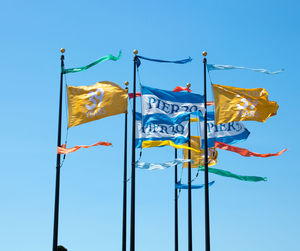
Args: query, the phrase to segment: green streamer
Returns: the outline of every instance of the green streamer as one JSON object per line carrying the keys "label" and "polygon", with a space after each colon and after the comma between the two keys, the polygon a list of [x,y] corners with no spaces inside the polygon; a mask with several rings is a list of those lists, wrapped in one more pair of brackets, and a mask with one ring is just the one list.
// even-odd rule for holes
{"label": "green streamer", "polygon": [[62,69],[63,73],[63,74],[79,72],[86,70],[95,65],[99,63],[104,61],[111,60],[116,61],[120,59],[122,53],[120,50],[118,57],[116,57],[110,54],[102,57],[94,62],[86,66],[78,68]]}
{"label": "green streamer", "polygon": [[[223,176],[225,177],[234,178],[239,180],[252,182],[267,181],[267,179],[266,177],[252,176],[246,176],[234,174],[228,171],[223,170],[219,169],[212,168],[208,168],[208,172],[213,173],[217,175]],[[205,169],[203,166],[199,166],[199,170],[202,171],[206,170]]]}

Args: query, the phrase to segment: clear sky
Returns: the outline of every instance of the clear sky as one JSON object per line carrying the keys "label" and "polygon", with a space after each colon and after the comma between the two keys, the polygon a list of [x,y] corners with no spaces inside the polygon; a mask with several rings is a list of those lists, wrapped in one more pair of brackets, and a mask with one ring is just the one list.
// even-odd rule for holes
{"label": "clear sky", "polygon": [[[300,195],[298,155],[299,93],[299,16],[300,6],[299,1],[266,1],[262,0],[242,1],[233,0],[223,1],[155,1],[1,1],[0,15],[1,27],[1,75],[2,97],[0,101],[4,111],[1,124],[0,227],[0,249],[7,251],[52,251],[59,84],[60,72],[60,47],[66,48],[65,61],[66,68],[83,66],[109,53],[117,55],[120,48],[124,54],[118,62],[105,62],[82,73],[68,74],[64,80],[71,85],[91,85],[99,81],[108,80],[123,86],[128,80],[132,91],[133,71],[133,50],[138,49],[140,55],[171,60],[182,59],[190,56],[194,59],[190,64],[182,65],[142,62],[139,76],[142,84],[168,90],[190,82],[193,92],[202,94],[203,78],[202,51],[206,49],[208,63],[236,65],[273,70],[286,69],[282,74],[271,75],[239,70],[211,72],[211,78],[214,83],[246,88],[264,87],[269,93],[269,99],[279,103],[278,115],[268,119],[266,123],[252,122],[243,122],[251,133],[247,141],[236,145],[260,153],[271,153],[289,148],[282,156],[269,158],[246,158],[230,152],[219,151],[218,167],[235,173],[268,177],[268,182],[252,183],[211,175],[209,180],[216,180],[210,191],[211,251],[271,251],[298,250]],[[61,170],[61,196],[59,230],[59,242],[71,251],[121,250],[124,113],[69,129],[68,146],[93,144],[98,141],[110,141],[114,146],[83,149],[68,155]],[[136,170],[136,251],[174,250],[173,209],[174,169],[159,171]],[[204,251],[204,190],[193,191],[193,246],[195,251]],[[187,191],[182,191],[179,200],[179,237],[180,250],[187,250]],[[161,162],[174,159],[174,150],[170,147],[143,150],[142,161]],[[202,184],[204,179],[201,173],[193,184]],[[66,134],[66,114],[64,110],[63,139]],[[187,170],[183,170],[182,179],[185,184],[187,178]],[[208,96],[212,98],[211,89],[208,85]]]}

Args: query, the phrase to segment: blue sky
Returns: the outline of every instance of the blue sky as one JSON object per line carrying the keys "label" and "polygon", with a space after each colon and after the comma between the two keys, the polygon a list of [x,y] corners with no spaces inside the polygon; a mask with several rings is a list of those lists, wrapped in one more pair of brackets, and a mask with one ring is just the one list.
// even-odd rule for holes
{"label": "blue sky", "polygon": [[[300,173],[297,157],[300,153],[298,148],[299,100],[298,70],[299,66],[299,1],[293,1],[175,1],[34,1],[2,1],[0,10],[1,30],[1,69],[2,97],[0,101],[4,111],[1,127],[0,224],[1,249],[9,251],[52,251],[54,195],[60,62],[60,47],[66,48],[65,61],[66,68],[83,66],[109,53],[116,55],[121,48],[123,55],[119,62],[107,62],[80,73],[66,75],[65,82],[71,85],[90,85],[103,80],[111,81],[123,86],[125,81],[129,81],[131,91],[133,78],[132,51],[138,49],[140,55],[171,60],[182,59],[190,56],[194,59],[190,64],[180,65],[143,62],[139,72],[140,82],[145,85],[169,90],[189,82],[193,91],[201,94],[203,90],[202,50],[206,50],[208,63],[225,64],[277,70],[284,68],[286,72],[276,75],[268,75],[247,71],[211,71],[211,79],[214,83],[246,88],[264,87],[269,93],[269,99],[279,103],[278,115],[269,119],[266,123],[250,122],[243,123],[251,133],[248,140],[237,145],[259,153],[276,152],[286,147],[288,151],[281,156],[270,158],[245,158],[230,152],[219,151],[218,168],[241,174],[268,177],[268,182],[251,183],[210,175],[210,180],[216,180],[210,190],[211,246],[213,251],[266,251],[297,250],[300,223],[299,182]],[[124,115],[118,115],[69,129],[68,145],[92,144],[98,141],[110,141],[114,146],[85,149],[68,155],[61,171],[61,197],[59,231],[59,242],[71,251],[92,250],[121,250],[123,151]],[[173,189],[174,169],[159,171],[136,170],[136,250],[173,250]],[[204,191],[193,191],[193,248],[198,251],[204,250]],[[180,229],[180,250],[187,250],[187,194],[184,190],[179,197]],[[173,148],[145,149],[141,160],[157,162],[172,160],[174,152]],[[195,184],[204,183],[202,174],[195,180]],[[64,110],[64,122],[63,139],[66,133],[66,114]],[[208,86],[208,96],[212,100],[212,89]],[[187,171],[183,170],[183,183],[187,178]]]}

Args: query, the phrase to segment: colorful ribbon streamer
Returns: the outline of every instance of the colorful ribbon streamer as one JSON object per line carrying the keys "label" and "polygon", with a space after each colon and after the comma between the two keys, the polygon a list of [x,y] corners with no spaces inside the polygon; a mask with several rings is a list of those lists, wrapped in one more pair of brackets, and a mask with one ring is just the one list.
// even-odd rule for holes
{"label": "colorful ribbon streamer", "polygon": [[66,148],[66,144],[64,144],[60,147],[57,147],[57,154],[65,154],[74,152],[80,149],[81,148],[89,148],[95,146],[101,145],[104,146],[108,146],[112,145],[111,143],[107,142],[98,142],[94,144],[89,146],[83,145],[73,146],[75,147],[70,148]]}
{"label": "colorful ribbon streamer", "polygon": [[226,143],[215,141],[215,147],[220,149],[234,152],[246,157],[267,157],[278,156],[282,154],[284,152],[288,150],[286,149],[284,149],[277,153],[260,154],[258,153],[252,152],[247,149],[237,147],[226,144]]}
{"label": "colorful ribbon streamer", "polygon": [[[173,91],[173,92],[177,92],[186,91],[191,92],[191,89],[188,87],[186,87],[176,86],[174,90]],[[128,95],[130,100],[131,99],[133,98],[133,93],[129,93]],[[141,92],[137,92],[136,95],[136,97],[141,97]]]}
{"label": "colorful ribbon streamer", "polygon": [[200,151],[190,147],[182,145],[177,145],[173,142],[169,140],[159,141],[155,141],[147,140],[142,142],[142,148],[156,147],[167,146],[171,146],[177,149],[185,149],[197,152],[201,153],[200,152]]}
{"label": "colorful ribbon streamer", "polygon": [[[252,182],[267,181],[267,179],[266,177],[252,176],[247,176],[234,174],[228,171],[222,170],[223,169],[208,168],[208,172],[218,175],[222,176],[236,179],[244,181]],[[203,166],[199,166],[199,170],[201,171],[205,171],[205,169]]]}
{"label": "colorful ribbon streamer", "polygon": [[140,58],[141,59],[142,59],[155,62],[166,63],[184,64],[188,63],[192,61],[192,58],[190,57],[186,59],[180,60],[172,61],[157,59],[153,59],[141,56],[137,56],[137,67],[138,69],[141,64]]}
{"label": "colorful ribbon streamer", "polygon": [[116,57],[110,54],[102,57],[94,62],[86,66],[81,67],[77,68],[63,69],[62,68],[63,74],[65,74],[79,72],[86,70],[99,63],[104,61],[111,60],[116,61],[120,59],[122,53],[120,50],[119,53],[118,57]]}
{"label": "colorful ribbon streamer", "polygon": [[[176,189],[188,189],[188,184],[181,184],[180,180],[179,182],[176,183],[175,186]],[[205,184],[201,184],[203,185],[191,185],[191,189],[201,189],[205,187]],[[210,182],[209,181],[208,186],[214,185],[213,184],[216,182],[214,181]]]}
{"label": "colorful ribbon streamer", "polygon": [[[130,98],[131,100],[134,96],[133,93],[128,93],[129,100]],[[137,92],[136,95],[136,97],[141,97],[141,92]]]}
{"label": "colorful ribbon streamer", "polygon": [[272,72],[265,69],[259,69],[253,68],[243,67],[228,65],[223,65],[211,64],[207,64],[207,67],[208,71],[217,70],[225,70],[240,69],[244,69],[253,71],[268,74],[276,74],[280,73],[284,71],[284,69],[280,69],[282,70]]}
{"label": "colorful ribbon streamer", "polygon": [[173,92],[177,92],[186,91],[191,92],[192,91],[189,86],[187,87],[176,86],[174,90],[173,91]]}
{"label": "colorful ribbon streamer", "polygon": [[162,170],[171,167],[188,162],[192,162],[192,160],[186,159],[175,159],[175,160],[162,163],[154,163],[142,162],[138,161],[135,163],[135,167],[137,168],[149,170]]}

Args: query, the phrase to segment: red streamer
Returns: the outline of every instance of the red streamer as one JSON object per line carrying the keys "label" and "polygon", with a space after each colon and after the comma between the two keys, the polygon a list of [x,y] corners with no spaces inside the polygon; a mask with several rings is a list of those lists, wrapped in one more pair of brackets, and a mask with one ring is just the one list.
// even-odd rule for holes
{"label": "red streamer", "polygon": [[[186,91],[191,92],[191,89],[188,87],[184,88],[186,87],[182,87],[178,86],[173,90],[173,92],[177,92]],[[129,99],[132,99],[133,97],[133,93],[128,93]],[[140,97],[141,96],[141,92],[137,92],[136,95],[136,97]]]}
{"label": "red streamer", "polygon": [[221,142],[215,141],[215,147],[220,149],[234,152],[246,157],[267,157],[278,156],[282,154],[284,152],[288,150],[286,149],[284,149],[277,153],[273,153],[261,154],[249,151],[248,149],[241,148],[229,145],[225,143]]}

